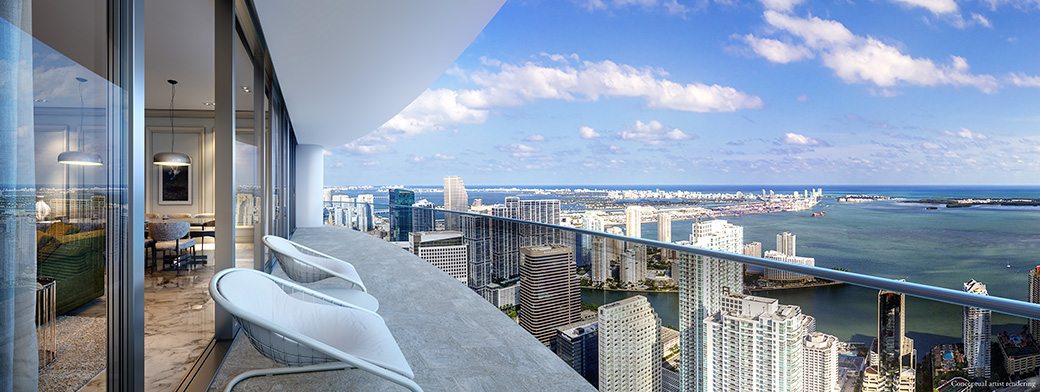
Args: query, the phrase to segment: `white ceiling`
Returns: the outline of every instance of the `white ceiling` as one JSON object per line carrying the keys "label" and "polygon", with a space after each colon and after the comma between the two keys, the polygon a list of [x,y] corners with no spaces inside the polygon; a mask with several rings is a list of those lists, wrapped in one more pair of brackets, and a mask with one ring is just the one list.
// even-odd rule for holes
{"label": "white ceiling", "polygon": [[299,142],[330,147],[347,143],[375,129],[410,103],[440,76],[483,29],[503,4],[505,0],[452,0],[448,1],[402,0],[312,0],[304,2],[277,0],[254,0],[260,22]]}

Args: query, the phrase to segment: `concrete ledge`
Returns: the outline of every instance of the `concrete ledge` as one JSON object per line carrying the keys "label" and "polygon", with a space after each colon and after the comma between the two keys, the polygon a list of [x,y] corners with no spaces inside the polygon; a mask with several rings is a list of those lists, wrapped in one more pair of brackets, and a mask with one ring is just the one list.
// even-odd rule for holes
{"label": "concrete ledge", "polygon": [[[363,233],[339,227],[299,228],[293,240],[353,263],[374,296],[380,300],[379,313],[383,316],[416,374],[416,382],[427,391],[592,391],[596,390],[544,346],[495,307],[448,275],[398,247]],[[235,391],[312,391],[339,390],[398,391],[404,388],[359,371],[345,371],[255,378],[239,384]],[[277,366],[262,356],[241,336],[233,344],[210,390],[220,391],[231,377],[247,370]]]}

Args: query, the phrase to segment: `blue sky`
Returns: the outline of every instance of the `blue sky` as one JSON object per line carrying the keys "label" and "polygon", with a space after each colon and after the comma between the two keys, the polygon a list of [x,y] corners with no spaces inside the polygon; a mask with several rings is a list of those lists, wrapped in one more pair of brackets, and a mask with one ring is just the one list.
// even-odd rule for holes
{"label": "blue sky", "polygon": [[471,184],[1036,184],[1040,174],[1040,51],[1035,50],[1040,31],[1040,1],[897,0],[804,2],[794,0],[732,1],[621,0],[509,1],[449,70],[405,110],[365,137],[326,153],[326,184],[439,184],[444,175],[459,175]]}

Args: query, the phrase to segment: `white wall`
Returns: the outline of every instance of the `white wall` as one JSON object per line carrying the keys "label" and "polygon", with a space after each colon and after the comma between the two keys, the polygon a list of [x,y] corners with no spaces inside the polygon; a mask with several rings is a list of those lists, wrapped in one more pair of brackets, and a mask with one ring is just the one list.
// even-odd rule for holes
{"label": "white wall", "polygon": [[296,221],[297,227],[314,227],[322,225],[323,209],[323,203],[324,153],[322,146],[310,144],[298,144],[296,151]]}

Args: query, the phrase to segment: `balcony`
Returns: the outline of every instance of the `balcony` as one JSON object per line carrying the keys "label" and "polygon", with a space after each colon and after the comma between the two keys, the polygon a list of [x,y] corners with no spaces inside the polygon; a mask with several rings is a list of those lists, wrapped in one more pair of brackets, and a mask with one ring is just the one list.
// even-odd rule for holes
{"label": "balcony", "polygon": [[[416,374],[415,381],[427,391],[472,391],[489,390],[512,391],[594,391],[593,387],[512,320],[463,284],[398,246],[360,232],[341,227],[326,226],[319,228],[299,228],[292,239],[305,245],[353,263],[363,277],[372,294],[380,300],[380,312]],[[338,390],[393,391],[403,390],[398,386],[360,371],[345,371],[253,378],[237,385],[235,391],[295,390],[299,391]],[[260,354],[240,334],[232,345],[211,387],[212,391],[221,391],[230,378],[244,371],[278,366]],[[285,277],[277,268],[274,275]]]}

